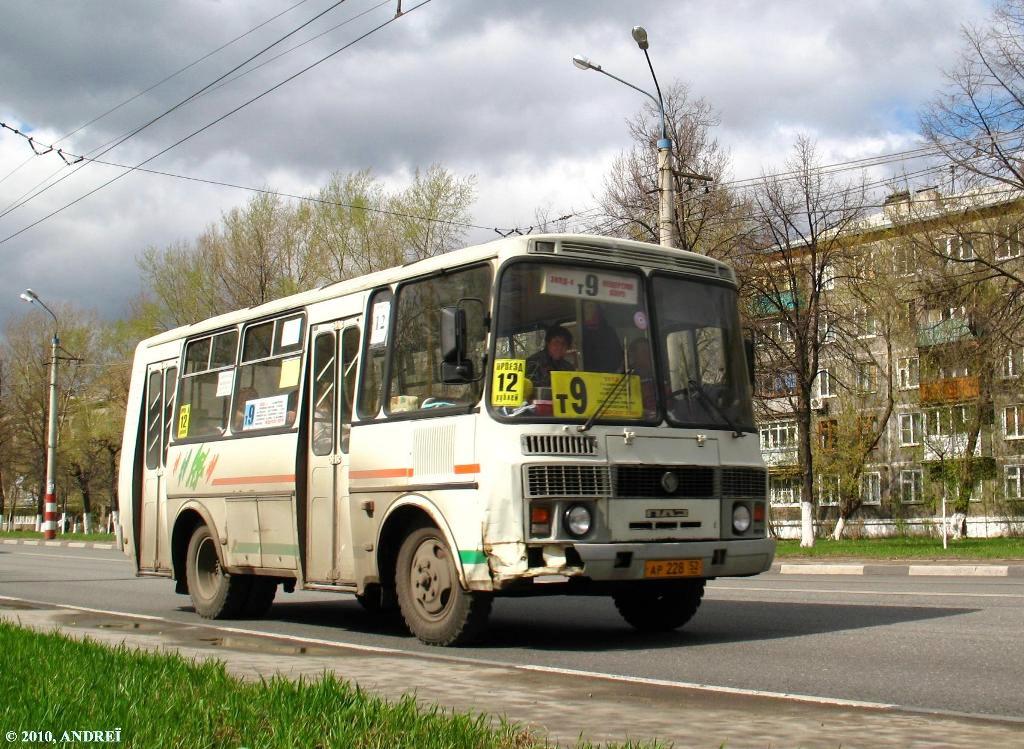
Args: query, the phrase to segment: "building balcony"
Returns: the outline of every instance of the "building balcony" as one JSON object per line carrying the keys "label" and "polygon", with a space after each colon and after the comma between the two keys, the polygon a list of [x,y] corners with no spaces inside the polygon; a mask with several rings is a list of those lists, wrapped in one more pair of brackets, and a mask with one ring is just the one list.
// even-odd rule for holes
{"label": "building balcony", "polygon": [[920,395],[921,405],[964,402],[973,400],[979,397],[979,378],[975,376],[949,378],[927,382],[921,382],[919,387]]}
{"label": "building balcony", "polygon": [[[923,461],[932,462],[963,459],[967,456],[968,434],[954,434],[952,435],[932,435],[925,437],[923,444],[924,448]],[[973,452],[973,457],[981,458],[981,440],[980,435]]]}
{"label": "building balcony", "polygon": [[796,447],[791,448],[771,449],[762,449],[762,456],[766,465],[769,467],[793,466],[798,464],[798,452]]}
{"label": "building balcony", "polygon": [[956,342],[972,336],[967,321],[961,318],[943,319],[933,324],[919,327],[917,342],[919,348],[923,348]]}

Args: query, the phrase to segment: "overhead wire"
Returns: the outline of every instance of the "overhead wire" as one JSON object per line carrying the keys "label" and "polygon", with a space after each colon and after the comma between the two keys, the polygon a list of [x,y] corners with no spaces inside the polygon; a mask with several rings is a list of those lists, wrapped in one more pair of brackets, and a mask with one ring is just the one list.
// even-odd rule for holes
{"label": "overhead wire", "polygon": [[[121,145],[133,137],[183,106],[213,86],[240,69],[272,48],[344,3],[347,0],[337,0],[333,4],[240,63],[176,104],[125,135],[118,138],[116,142],[104,148],[99,155],[100,157]],[[47,191],[86,166],[90,162],[85,162],[81,166],[40,190],[31,196],[0,212],[0,219],[14,210]]]}
{"label": "overhead wire", "polygon": [[[233,44],[303,4],[309,0],[298,0],[300,1],[274,15],[204,55],[182,67],[141,91],[115,105],[60,137],[54,144],[58,144],[148,93]],[[29,157],[0,179],[1,184],[31,161],[33,157]]]}
{"label": "overhead wire", "polygon": [[[48,214],[0,240],[1,245],[49,219],[131,173],[138,170],[146,164],[219,123],[241,110],[266,96],[368,37],[427,4],[433,0],[422,0],[419,3],[369,30],[352,41],[338,48],[271,87],[168,146],[134,166],[130,167],[125,171]],[[335,5],[341,4],[345,0],[340,0]]]}

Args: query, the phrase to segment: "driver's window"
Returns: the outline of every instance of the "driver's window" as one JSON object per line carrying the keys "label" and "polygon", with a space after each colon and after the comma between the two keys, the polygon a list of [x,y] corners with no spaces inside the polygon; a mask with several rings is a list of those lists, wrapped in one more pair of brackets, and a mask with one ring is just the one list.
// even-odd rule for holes
{"label": "driver's window", "polygon": [[726,369],[725,348],[722,329],[715,327],[698,328],[695,335],[697,354],[697,360],[699,364],[700,380],[701,384],[722,384],[726,377]]}

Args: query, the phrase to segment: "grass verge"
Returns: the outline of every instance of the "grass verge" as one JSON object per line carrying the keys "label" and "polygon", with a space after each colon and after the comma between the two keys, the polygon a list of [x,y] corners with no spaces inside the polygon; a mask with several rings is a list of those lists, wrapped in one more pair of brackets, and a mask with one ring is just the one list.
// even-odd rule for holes
{"label": "grass verge", "polygon": [[108,647],[55,634],[41,634],[0,621],[0,653],[5,654],[0,676],[0,725],[6,730],[51,731],[57,744],[75,746],[60,741],[63,730],[120,730],[122,747],[345,747],[430,749],[456,747],[525,749],[550,746],[515,723],[421,706],[409,695],[394,704],[368,694],[329,673],[315,680],[291,681],[280,676],[258,682],[244,682],[229,675],[220,661],[189,661],[178,655]]}
{"label": "grass verge", "polygon": [[[115,541],[115,535],[111,533],[57,533],[55,541],[82,541],[109,542],[111,543]],[[7,538],[33,540],[43,540],[44,537],[42,532],[30,531],[0,531],[0,538]]]}
{"label": "grass verge", "polygon": [[923,537],[894,537],[881,539],[847,539],[836,541],[829,539],[816,539],[814,546],[808,549],[800,548],[798,541],[780,540],[777,545],[777,558],[857,558],[895,560],[918,559],[955,560],[968,561],[1024,559],[1024,538],[971,538],[948,541],[948,549],[943,549],[941,538]]}

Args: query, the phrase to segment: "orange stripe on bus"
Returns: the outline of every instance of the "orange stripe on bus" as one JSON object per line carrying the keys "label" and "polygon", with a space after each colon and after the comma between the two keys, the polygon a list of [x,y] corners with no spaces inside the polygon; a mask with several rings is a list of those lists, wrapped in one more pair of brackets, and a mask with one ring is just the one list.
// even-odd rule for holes
{"label": "orange stripe on bus", "polygon": [[289,474],[285,475],[274,475],[231,477],[222,477],[214,479],[211,483],[215,485],[263,484],[284,483],[294,483],[295,479],[295,474]]}
{"label": "orange stripe on bus", "polygon": [[454,466],[454,474],[473,474],[480,473],[480,464],[460,464]]}
{"label": "orange stripe on bus", "polygon": [[370,479],[393,478],[407,478],[413,476],[413,468],[387,468],[385,469],[373,469],[350,471],[350,479]]}

